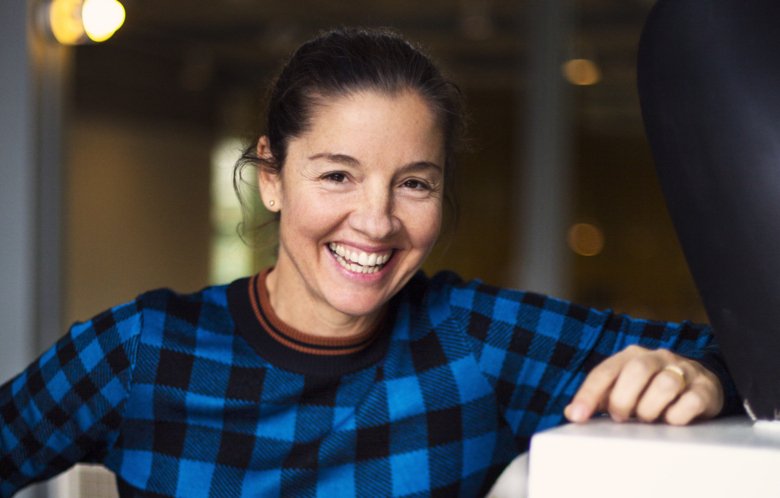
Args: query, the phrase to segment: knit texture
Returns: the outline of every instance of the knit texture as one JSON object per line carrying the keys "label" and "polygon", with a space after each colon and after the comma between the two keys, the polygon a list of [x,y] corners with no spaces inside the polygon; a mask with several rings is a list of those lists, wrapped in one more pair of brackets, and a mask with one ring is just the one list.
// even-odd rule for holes
{"label": "knit texture", "polygon": [[706,327],[636,320],[531,293],[495,288],[476,281],[465,283],[449,272],[429,279],[420,273],[393,300],[387,327],[371,345],[357,353],[322,356],[277,346],[264,349],[266,335],[252,312],[248,278],[186,296],[159,289],[74,326],[67,335],[16,378],[0,388],[0,496],[7,497],[25,485],[51,476],[78,462],[100,462],[116,473],[122,496],[233,497],[482,496],[513,457],[527,450],[532,433],[562,423],[562,411],[593,365],[631,344],[668,348],[691,358],[699,358],[721,378],[731,403],[738,401]]}

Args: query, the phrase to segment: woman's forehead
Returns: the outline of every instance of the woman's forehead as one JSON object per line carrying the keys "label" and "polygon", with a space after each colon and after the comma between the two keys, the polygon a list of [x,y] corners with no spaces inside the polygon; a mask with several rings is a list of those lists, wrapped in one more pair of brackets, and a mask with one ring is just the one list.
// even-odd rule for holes
{"label": "woman's forehead", "polygon": [[407,147],[429,143],[432,139],[437,146],[442,140],[442,129],[432,108],[419,93],[411,90],[392,93],[368,90],[323,99],[313,110],[307,131],[302,134],[302,138],[312,141],[344,142],[348,145],[356,141],[373,141],[382,142],[391,138],[396,140],[399,145]]}

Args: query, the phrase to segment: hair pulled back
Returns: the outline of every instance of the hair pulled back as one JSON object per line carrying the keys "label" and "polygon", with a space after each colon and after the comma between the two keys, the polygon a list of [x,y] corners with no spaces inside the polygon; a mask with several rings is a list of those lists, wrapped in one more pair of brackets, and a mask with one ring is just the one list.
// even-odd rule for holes
{"label": "hair pulled back", "polygon": [[454,219],[456,206],[452,185],[454,170],[454,154],[464,127],[462,96],[457,86],[445,78],[429,57],[393,31],[386,29],[340,28],[323,33],[300,46],[291,56],[272,85],[268,99],[265,128],[270,144],[271,159],[266,160],[257,156],[255,143],[249,145],[237,163],[234,172],[234,185],[238,187],[242,169],[247,166],[270,168],[280,172],[284,165],[290,140],[300,136],[310,128],[314,108],[331,98],[368,90],[394,95],[407,91],[417,92],[430,107],[436,116],[443,135],[445,151],[444,184],[444,199]]}

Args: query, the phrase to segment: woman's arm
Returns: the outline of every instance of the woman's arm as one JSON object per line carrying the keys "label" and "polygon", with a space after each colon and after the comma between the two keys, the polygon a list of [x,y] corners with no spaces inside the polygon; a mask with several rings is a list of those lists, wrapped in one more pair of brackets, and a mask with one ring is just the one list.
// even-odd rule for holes
{"label": "woman's arm", "polygon": [[114,440],[121,418],[124,404],[130,390],[132,370],[141,323],[141,314],[137,311],[135,303],[111,309],[84,323],[74,325],[69,332],[20,374],[0,388],[0,497],[9,496],[28,484],[51,477],[78,462],[99,460]]}
{"label": "woman's arm", "polygon": [[[580,422],[602,409],[609,411],[609,396],[624,367],[630,366],[626,378],[634,377],[630,370],[647,368],[645,380],[652,378],[669,363],[683,362],[686,389],[707,397],[698,415],[716,415],[722,405],[725,412],[735,412],[741,404],[718,350],[710,327],[687,322],[677,323],[646,320],[580,306],[566,301],[533,293],[493,287],[477,281],[462,283],[451,277],[450,307],[457,323],[462,325],[484,376],[495,386],[496,394],[512,430],[520,439],[564,421],[564,412]],[[641,397],[636,392],[644,392],[632,383],[620,382],[629,388],[616,390],[612,412],[616,418],[637,414],[634,409]],[[642,406],[642,416],[649,418],[654,410],[665,413],[654,394]],[[668,369],[658,381],[675,379]],[[635,403],[627,409],[625,398],[636,396]],[[680,421],[684,416],[671,414],[673,421]],[[684,403],[692,403],[695,395],[688,395]],[[657,350],[666,350],[672,353],[649,353]],[[654,389],[659,397],[670,396]]]}

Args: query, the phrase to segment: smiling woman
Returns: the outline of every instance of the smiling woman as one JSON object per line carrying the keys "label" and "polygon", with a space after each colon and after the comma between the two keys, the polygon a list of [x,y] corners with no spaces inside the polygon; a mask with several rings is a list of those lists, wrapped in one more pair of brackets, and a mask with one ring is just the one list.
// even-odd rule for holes
{"label": "smiling woman", "polygon": [[282,71],[271,93],[266,131],[246,150],[234,173],[255,166],[263,204],[278,215],[279,247],[276,263],[258,274],[184,296],[168,290],[152,291],[76,326],[47,353],[0,390],[0,494],[6,496],[30,482],[46,478],[79,461],[99,461],[115,472],[122,496],[483,496],[504,467],[528,446],[532,433],[570,420],[582,423],[601,410],[619,422],[631,418],[681,424],[730,410],[738,400],[708,328],[687,323],[650,322],[585,308],[546,296],[464,281],[449,271],[428,277],[419,270],[438,237],[446,206],[451,205],[453,155],[462,121],[459,94],[423,53],[391,31],[344,29],[325,33],[298,48]]}

